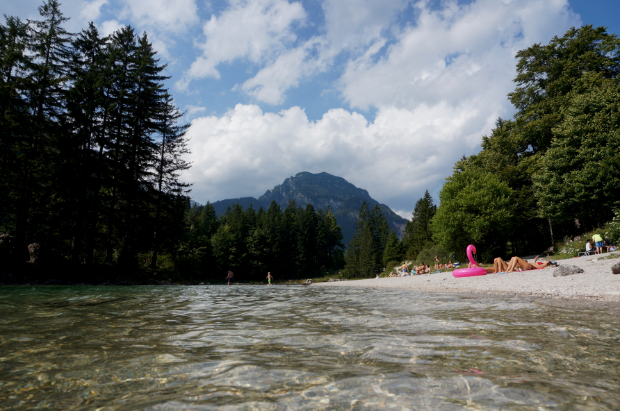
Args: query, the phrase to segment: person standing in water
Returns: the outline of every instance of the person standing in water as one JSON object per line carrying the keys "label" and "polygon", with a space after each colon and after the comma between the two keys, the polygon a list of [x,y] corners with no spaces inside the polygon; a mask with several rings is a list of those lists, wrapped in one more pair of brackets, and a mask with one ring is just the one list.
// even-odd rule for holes
{"label": "person standing in water", "polygon": [[268,285],[270,286],[271,284],[271,280],[272,282],[273,277],[269,271],[267,276],[268,277],[266,277],[268,281]]}
{"label": "person standing in water", "polygon": [[227,275],[226,279],[228,283],[228,285],[232,285],[231,284],[234,278],[234,276],[233,272],[229,270]]}

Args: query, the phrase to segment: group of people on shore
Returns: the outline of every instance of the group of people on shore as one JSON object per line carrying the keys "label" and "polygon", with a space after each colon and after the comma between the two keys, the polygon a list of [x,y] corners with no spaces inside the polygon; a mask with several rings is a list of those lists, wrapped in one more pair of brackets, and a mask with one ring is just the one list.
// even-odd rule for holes
{"label": "group of people on shore", "polygon": [[[598,234],[594,234],[592,238],[587,240],[586,245],[586,255],[589,255],[594,249],[594,254],[603,254],[603,248],[606,248],[607,252],[617,251],[619,247],[615,244],[610,244],[610,241],[604,239]],[[593,248],[592,243],[595,243]]]}
{"label": "group of people on shore", "polygon": [[[405,263],[401,266],[402,274],[398,274],[391,271],[388,276],[389,278],[398,277],[418,275],[427,274],[431,274],[431,269],[429,265],[422,262],[417,266],[415,266],[410,272],[409,266]],[[440,264],[439,260],[436,255],[435,260],[436,258],[435,270],[440,270],[454,268],[452,261],[446,264]]]}
{"label": "group of people on shore", "polygon": [[435,256],[435,270],[439,270],[450,269],[454,268],[454,265],[451,260],[446,264],[440,262],[438,256]]}
{"label": "group of people on shore", "polygon": [[[505,272],[526,271],[545,268],[551,265],[557,265],[557,263],[550,261],[538,261],[539,256],[536,256],[533,263],[531,263],[517,256],[511,258],[508,262],[499,257],[494,259],[494,263],[493,267],[482,267],[474,262],[473,268],[484,268],[489,274]],[[430,274],[431,272],[430,266],[421,262],[419,266],[414,267],[414,270],[410,274],[408,265],[405,263],[402,267],[402,274],[395,274],[393,270],[388,276],[389,278],[396,277],[408,276],[426,274]],[[437,258],[435,268],[440,270],[443,269],[454,268],[454,265],[451,260],[448,264],[440,264]],[[468,263],[467,267],[472,269],[472,264]]]}

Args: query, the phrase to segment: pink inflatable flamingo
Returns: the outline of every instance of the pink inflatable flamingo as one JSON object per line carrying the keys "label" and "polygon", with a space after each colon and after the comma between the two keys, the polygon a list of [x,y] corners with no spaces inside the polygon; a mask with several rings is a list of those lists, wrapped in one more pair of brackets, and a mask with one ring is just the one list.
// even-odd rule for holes
{"label": "pink inflatable flamingo", "polygon": [[471,264],[471,268],[458,269],[453,271],[452,273],[454,277],[465,277],[487,275],[486,269],[478,267],[474,267],[477,263],[474,261],[472,253],[474,254],[476,253],[476,249],[474,245],[469,245],[466,250],[468,258]]}

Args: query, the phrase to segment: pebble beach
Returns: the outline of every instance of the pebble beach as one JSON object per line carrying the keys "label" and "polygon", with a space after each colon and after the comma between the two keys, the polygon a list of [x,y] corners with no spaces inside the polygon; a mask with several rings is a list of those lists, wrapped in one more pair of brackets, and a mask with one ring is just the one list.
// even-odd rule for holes
{"label": "pebble beach", "polygon": [[620,252],[562,260],[557,262],[559,266],[574,266],[583,269],[584,273],[553,277],[554,271],[559,269],[554,267],[531,271],[495,274],[474,277],[456,278],[449,272],[404,277],[341,281],[336,282],[316,283],[315,286],[338,287],[363,287],[408,289],[432,292],[478,294],[519,295],[549,298],[583,299],[613,301],[620,301],[620,275],[613,274],[611,267],[620,261]]}

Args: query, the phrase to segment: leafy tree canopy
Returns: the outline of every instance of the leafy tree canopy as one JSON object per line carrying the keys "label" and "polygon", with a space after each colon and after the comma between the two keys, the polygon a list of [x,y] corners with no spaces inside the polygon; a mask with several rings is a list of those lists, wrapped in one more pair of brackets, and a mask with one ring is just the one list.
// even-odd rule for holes
{"label": "leafy tree canopy", "polygon": [[431,221],[435,214],[437,209],[436,205],[434,205],[433,200],[427,189],[424,196],[417,201],[415,205],[411,221],[406,223],[403,241],[403,246],[406,247],[406,254],[408,258],[415,259],[420,251],[424,248],[425,244],[432,240]]}
{"label": "leafy tree canopy", "polygon": [[604,78],[598,73],[587,73],[569,95],[565,105],[562,109],[563,121],[553,129],[554,137],[551,147],[543,158],[541,172],[535,176],[536,186],[542,216],[560,219],[584,218],[596,213],[605,221],[612,217],[611,209],[620,206],[620,87],[616,82]]}
{"label": "leafy tree canopy", "polygon": [[462,172],[458,172],[451,176],[444,185],[440,193],[440,205],[432,221],[433,233],[433,239],[446,250],[453,250],[458,256],[463,256],[468,244],[474,243],[478,245],[482,245],[481,250],[486,250],[487,260],[505,246],[505,232],[510,229],[515,208],[513,190],[496,175],[484,172],[476,168],[470,168]]}

